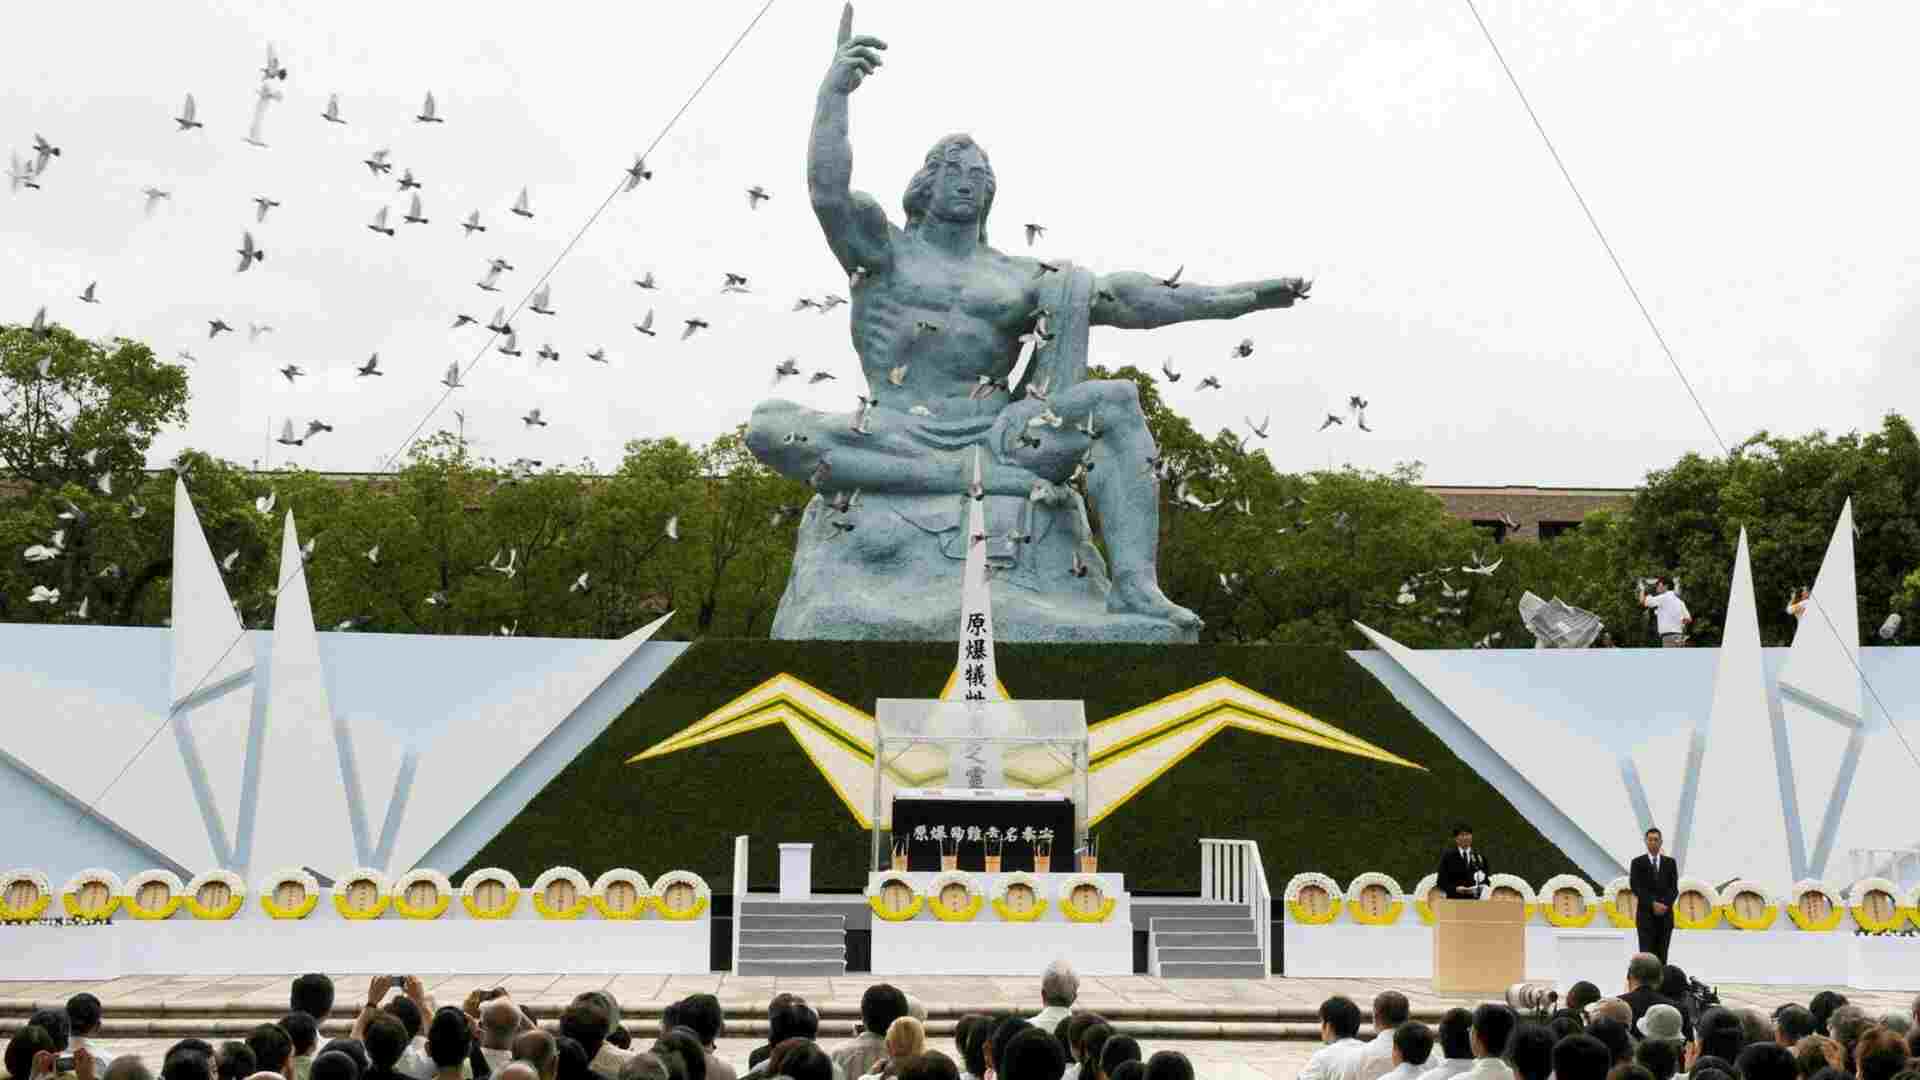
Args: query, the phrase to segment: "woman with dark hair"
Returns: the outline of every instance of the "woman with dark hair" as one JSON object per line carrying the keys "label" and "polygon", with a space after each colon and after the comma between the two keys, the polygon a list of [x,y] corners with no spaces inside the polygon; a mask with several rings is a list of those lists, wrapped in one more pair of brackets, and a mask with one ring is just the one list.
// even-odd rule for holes
{"label": "woman with dark hair", "polygon": [[[706,1080],[706,1065],[704,1049],[697,1035],[686,1027],[675,1027],[661,1034],[651,1048],[653,1053],[665,1059],[678,1058],[682,1066],[673,1080]],[[771,1059],[769,1075],[780,1075],[771,1070]],[[674,1062],[667,1060],[670,1071]]]}
{"label": "woman with dark hair", "polygon": [[1081,1043],[1080,1059],[1082,1063],[1077,1080],[1097,1080],[1100,1074],[1099,1065],[1105,1046],[1115,1035],[1114,1029],[1104,1021],[1090,1025],[1086,1030]]}
{"label": "woman with dark hair", "polygon": [[1147,1072],[1142,1062],[1135,1060],[1121,1062],[1116,1068],[1111,1080],[1146,1080]]}
{"label": "woman with dark hair", "polygon": [[987,1070],[984,1054],[985,1035],[992,1025],[992,1018],[983,1014],[967,1014],[956,1023],[955,1046],[960,1056],[961,1080],[984,1080]]}
{"label": "woman with dark hair", "polygon": [[1151,1056],[1145,1064],[1145,1080],[1195,1080],[1195,1070],[1190,1060],[1183,1054],[1177,1051],[1160,1051]]}
{"label": "woman with dark hair", "polygon": [[1098,1074],[1099,1080],[1112,1080],[1114,1071],[1121,1063],[1129,1061],[1141,1061],[1143,1056],[1140,1044],[1132,1036],[1116,1035],[1106,1041],[1100,1056]]}
{"label": "woman with dark hair", "polygon": [[1034,1027],[1031,1023],[1021,1018],[1009,1016],[1000,1019],[994,1027],[986,1045],[986,1053],[989,1075],[997,1076],[1006,1056],[1006,1051],[1013,1038],[1023,1031]]}

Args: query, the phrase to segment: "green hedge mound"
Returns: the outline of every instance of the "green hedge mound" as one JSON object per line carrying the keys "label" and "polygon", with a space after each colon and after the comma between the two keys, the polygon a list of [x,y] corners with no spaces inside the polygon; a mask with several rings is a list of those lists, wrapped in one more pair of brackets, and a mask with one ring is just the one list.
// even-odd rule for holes
{"label": "green hedge mound", "polygon": [[[1196,892],[1200,836],[1255,839],[1276,893],[1295,872],[1317,869],[1344,883],[1363,871],[1388,871],[1408,889],[1434,868],[1454,820],[1470,821],[1496,869],[1537,883],[1576,868],[1567,857],[1344,652],[1331,648],[1238,646],[1024,645],[997,645],[1000,677],[1014,698],[1083,698],[1089,725],[1223,676],[1425,767],[1425,772],[1239,730],[1223,730],[1095,827],[1103,870],[1122,872],[1137,892]],[[769,678],[784,672],[871,714],[879,697],[918,698],[936,695],[955,665],[953,645],[706,640],[696,643],[459,872],[500,865],[527,881],[554,865],[573,866],[591,877],[613,866],[630,866],[651,878],[670,869],[693,869],[721,893],[731,889],[731,838],[751,836],[753,888],[775,887],[779,842],[813,842],[813,886],[820,891],[858,891],[866,882],[870,841],[783,726],[772,726],[631,765],[626,760],[687,727]]]}

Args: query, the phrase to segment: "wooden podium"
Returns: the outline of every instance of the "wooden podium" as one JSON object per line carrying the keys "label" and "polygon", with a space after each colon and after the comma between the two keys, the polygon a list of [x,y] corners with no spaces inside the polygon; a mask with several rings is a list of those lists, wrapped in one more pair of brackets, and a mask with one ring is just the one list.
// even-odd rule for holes
{"label": "wooden podium", "polygon": [[1434,916],[1432,989],[1437,993],[1498,994],[1525,978],[1525,906],[1519,900],[1438,900],[1431,903]]}

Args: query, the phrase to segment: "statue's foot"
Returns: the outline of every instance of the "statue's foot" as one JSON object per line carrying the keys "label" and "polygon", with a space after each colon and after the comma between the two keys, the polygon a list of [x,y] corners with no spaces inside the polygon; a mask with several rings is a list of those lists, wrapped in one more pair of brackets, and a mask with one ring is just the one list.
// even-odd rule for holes
{"label": "statue's foot", "polygon": [[1190,610],[1174,603],[1162,592],[1152,571],[1115,572],[1107,598],[1107,607],[1110,612],[1142,615],[1165,620],[1183,629],[1198,630],[1203,626],[1203,620]]}

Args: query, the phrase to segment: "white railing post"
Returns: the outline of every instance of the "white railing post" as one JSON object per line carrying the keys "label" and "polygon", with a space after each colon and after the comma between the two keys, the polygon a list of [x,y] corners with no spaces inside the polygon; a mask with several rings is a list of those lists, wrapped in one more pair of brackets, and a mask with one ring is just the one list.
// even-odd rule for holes
{"label": "white railing post", "polygon": [[1200,842],[1201,846],[1201,900],[1212,900],[1216,898],[1216,889],[1214,875],[1215,841],[1203,838]]}
{"label": "white railing post", "polygon": [[737,974],[740,966],[741,930],[749,884],[748,864],[749,840],[748,835],[737,835],[734,844],[733,889],[733,916],[730,971]]}

